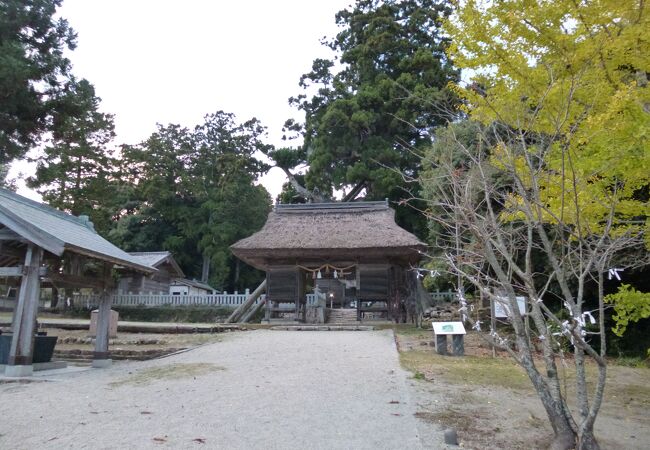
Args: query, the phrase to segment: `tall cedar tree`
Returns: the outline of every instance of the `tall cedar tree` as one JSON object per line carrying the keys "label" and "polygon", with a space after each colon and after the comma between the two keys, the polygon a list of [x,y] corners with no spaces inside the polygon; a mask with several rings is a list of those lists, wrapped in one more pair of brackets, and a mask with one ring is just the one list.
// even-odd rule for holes
{"label": "tall cedar tree", "polygon": [[53,115],[52,124],[52,136],[40,157],[36,159],[37,167],[35,175],[27,180],[28,186],[36,189],[51,206],[68,211],[74,215],[88,215],[101,233],[106,233],[111,228],[113,189],[111,182],[111,173],[114,162],[111,151],[107,147],[115,136],[114,131],[113,116],[99,111],[100,100],[95,94],[93,86],[86,80],[70,83],[56,101],[56,111]]}
{"label": "tall cedar tree", "polygon": [[236,122],[234,115],[220,111],[205,117],[205,123],[192,130],[175,125],[159,126],[158,131],[140,145],[124,147],[122,162],[122,180],[133,187],[133,196],[130,200],[130,213],[121,218],[109,237],[128,251],[150,251],[163,249],[172,251],[188,276],[203,279],[222,289],[236,289],[248,287],[259,280],[260,274],[248,267],[240,267],[228,249],[231,244],[262,228],[270,207],[270,198],[265,189],[254,184],[258,175],[266,170],[266,166],[252,157],[256,151],[265,148],[260,139],[265,130],[255,118],[242,124]]}
{"label": "tall cedar tree", "polygon": [[[449,44],[441,29],[441,24],[451,11],[447,2],[436,0],[417,0],[389,1],[359,0],[350,8],[336,13],[336,23],[343,29],[335,38],[323,43],[337,53],[334,60],[317,59],[313,62],[312,71],[300,77],[300,86],[311,91],[317,86],[318,92],[308,99],[306,93],[290,99],[290,103],[305,111],[304,151],[309,167],[306,177],[307,188],[329,193],[334,189],[350,189],[355,193],[364,187],[367,199],[384,199],[399,200],[410,197],[404,190],[418,191],[417,182],[407,183],[404,178],[415,180],[420,166],[419,153],[431,143],[430,129],[451,120],[456,98],[446,89],[449,82],[458,80],[458,72],[453,67],[445,52]],[[416,215],[402,218],[398,210],[398,221],[421,234],[426,233],[416,225]],[[296,128],[294,123],[287,123],[288,128]]]}
{"label": "tall cedar tree", "polygon": [[65,49],[74,49],[76,36],[65,19],[54,19],[56,8],[60,6],[62,0],[5,0],[0,3],[0,99],[0,164],[5,164],[16,158],[22,157],[38,140],[42,133],[49,130],[52,114],[57,108],[56,97],[69,81],[70,61],[62,55]]}

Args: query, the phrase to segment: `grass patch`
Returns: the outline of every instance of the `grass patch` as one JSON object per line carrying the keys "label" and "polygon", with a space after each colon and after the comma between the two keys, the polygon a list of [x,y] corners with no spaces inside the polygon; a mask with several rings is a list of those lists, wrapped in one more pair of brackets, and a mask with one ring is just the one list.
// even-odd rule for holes
{"label": "grass patch", "polygon": [[205,375],[217,371],[225,370],[225,368],[211,363],[178,363],[163,366],[146,368],[138,371],[123,379],[109,383],[109,386],[116,387],[127,385],[142,386],[147,385],[155,381],[164,380],[174,380]]}
{"label": "grass patch", "polygon": [[415,338],[427,339],[432,337],[432,330],[429,328],[418,328],[414,325],[410,324],[376,324],[377,329],[392,329],[396,335],[401,336]]}
{"label": "grass patch", "polygon": [[611,363],[618,366],[637,368],[650,368],[650,358],[632,357],[620,357],[610,360]]}
{"label": "grass patch", "polygon": [[462,357],[447,357],[438,355],[430,351],[414,350],[400,353],[400,359],[403,366],[416,374],[424,374],[424,379],[430,380],[440,377],[450,382],[486,386],[496,386],[514,389],[531,390],[530,380],[522,369],[511,361],[501,358],[485,358],[468,356]]}

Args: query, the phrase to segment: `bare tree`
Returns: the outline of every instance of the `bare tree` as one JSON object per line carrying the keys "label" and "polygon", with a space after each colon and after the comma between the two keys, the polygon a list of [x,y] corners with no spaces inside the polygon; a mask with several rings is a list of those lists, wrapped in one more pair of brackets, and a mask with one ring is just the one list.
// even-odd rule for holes
{"label": "bare tree", "polygon": [[[439,254],[431,257],[442,259],[451,274],[460,276],[459,294],[463,319],[493,345],[507,352],[527,373],[545,409],[555,434],[551,449],[599,449],[594,433],[594,424],[603,400],[607,369],[603,290],[607,271],[623,251],[628,251],[641,243],[641,236],[630,229],[621,228],[616,221],[617,186],[613,185],[605,197],[591,200],[607,207],[609,214],[596,224],[590,224],[583,214],[574,154],[560,148],[562,185],[552,187],[561,197],[560,209],[550,206],[548,157],[559,154],[554,139],[497,125],[472,127],[470,136],[458,137],[454,131],[460,128],[451,124],[439,137],[435,152],[429,152],[424,161],[427,167],[421,180],[430,208],[428,212],[430,220],[437,223]],[[462,285],[484,297],[506,305],[514,333],[504,335],[468,315]],[[570,399],[567,384],[560,371],[568,363],[575,367],[575,392]],[[529,328],[518,311],[517,296],[527,297],[527,310],[532,323]],[[597,286],[597,301],[592,310],[586,310],[588,286]],[[586,364],[591,359],[597,367],[593,388],[589,388]],[[556,305],[565,312],[558,317]],[[565,355],[566,344],[573,354]]]}

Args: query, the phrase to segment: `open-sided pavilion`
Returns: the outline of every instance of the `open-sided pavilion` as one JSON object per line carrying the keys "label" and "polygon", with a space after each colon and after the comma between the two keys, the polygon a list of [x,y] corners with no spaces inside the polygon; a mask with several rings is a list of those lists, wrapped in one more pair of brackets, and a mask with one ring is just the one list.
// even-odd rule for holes
{"label": "open-sided pavilion", "polygon": [[103,238],[95,231],[91,222],[84,216],[76,217],[23,197],[7,190],[0,189],[0,275],[18,287],[17,299],[13,310],[11,346],[5,376],[30,376],[33,371],[32,361],[38,304],[41,284],[47,284],[61,288],[91,288],[101,293],[93,363],[93,367],[103,367],[110,364],[108,340],[111,301],[114,288],[113,270],[150,274],[156,272],[155,268],[145,265],[141,261],[118,248]]}

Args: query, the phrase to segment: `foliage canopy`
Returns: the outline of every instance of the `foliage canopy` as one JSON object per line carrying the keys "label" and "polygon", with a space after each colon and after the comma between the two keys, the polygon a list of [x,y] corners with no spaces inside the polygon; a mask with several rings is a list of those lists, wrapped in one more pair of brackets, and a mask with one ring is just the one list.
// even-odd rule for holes
{"label": "foliage canopy", "polygon": [[52,113],[58,109],[56,99],[69,80],[70,62],[63,54],[65,49],[74,49],[76,36],[65,19],[54,19],[54,13],[63,0],[6,0],[0,3],[0,98],[0,164],[8,163],[15,158],[22,157],[44,132],[49,130]]}

